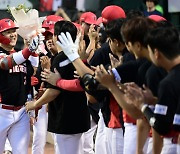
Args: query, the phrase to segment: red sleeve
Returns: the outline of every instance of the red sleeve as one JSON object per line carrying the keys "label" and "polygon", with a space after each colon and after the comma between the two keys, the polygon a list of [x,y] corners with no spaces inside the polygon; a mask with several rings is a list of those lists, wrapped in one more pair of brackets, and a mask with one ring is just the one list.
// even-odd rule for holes
{"label": "red sleeve", "polygon": [[80,83],[79,79],[69,80],[60,79],[56,82],[56,86],[65,90],[72,91],[84,91],[80,84]]}

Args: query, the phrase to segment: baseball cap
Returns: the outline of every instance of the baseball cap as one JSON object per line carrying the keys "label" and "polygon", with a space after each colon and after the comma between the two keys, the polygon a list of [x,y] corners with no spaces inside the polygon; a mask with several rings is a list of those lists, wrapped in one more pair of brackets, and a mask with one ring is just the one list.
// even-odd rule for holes
{"label": "baseball cap", "polygon": [[51,15],[47,16],[45,20],[43,22],[42,27],[45,28],[49,28],[49,29],[53,28],[56,22],[58,21],[65,20],[60,16],[54,15]]}
{"label": "baseball cap", "polygon": [[149,16],[148,17],[148,18],[154,20],[155,22],[166,21],[167,21],[164,17],[157,15],[151,15]]}
{"label": "baseball cap", "polygon": [[107,23],[113,20],[120,18],[126,18],[126,16],[125,11],[120,7],[115,5],[111,5],[106,7],[103,9],[103,10],[101,14],[103,23]]}
{"label": "baseball cap", "polygon": [[96,25],[100,25],[103,21],[103,18],[101,17],[99,17],[96,22]]}
{"label": "baseball cap", "polygon": [[80,22],[84,22],[88,24],[96,24],[96,22],[97,18],[95,14],[91,12],[87,12],[83,13],[80,17]]}

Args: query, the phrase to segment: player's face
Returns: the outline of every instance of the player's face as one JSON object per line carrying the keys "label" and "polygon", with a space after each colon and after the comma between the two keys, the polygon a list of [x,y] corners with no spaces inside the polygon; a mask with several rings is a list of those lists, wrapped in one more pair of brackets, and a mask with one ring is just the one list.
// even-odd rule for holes
{"label": "player's face", "polygon": [[112,52],[116,55],[118,55],[118,51],[119,53],[122,52],[123,48],[122,49],[122,44],[115,39],[113,39],[109,38],[109,42],[108,40],[110,48]]}
{"label": "player's face", "polygon": [[57,49],[55,45],[54,46],[53,38],[53,34],[48,34],[46,38],[46,43],[47,49],[51,52],[57,51]]}
{"label": "player's face", "polygon": [[150,46],[148,44],[148,48],[149,56],[152,62],[157,66],[159,66],[158,61],[156,57],[154,52],[152,50]]}
{"label": "player's face", "polygon": [[84,29],[84,34],[87,35],[88,35],[89,30],[90,26],[90,25],[84,22],[82,24],[83,31]]}
{"label": "player's face", "polygon": [[140,57],[140,53],[139,50],[140,50],[137,42],[133,43],[132,42],[128,42],[127,41],[126,46],[129,52],[134,54],[136,58],[139,58]]}
{"label": "player's face", "polygon": [[16,45],[17,39],[17,34],[16,29],[11,29],[7,30],[1,33],[7,38],[11,40],[10,41],[9,45],[13,47]]}
{"label": "player's face", "polygon": [[57,42],[58,41],[57,36],[58,35],[53,35],[53,42],[55,45],[58,51],[62,51],[61,47],[57,45],[56,41]]}

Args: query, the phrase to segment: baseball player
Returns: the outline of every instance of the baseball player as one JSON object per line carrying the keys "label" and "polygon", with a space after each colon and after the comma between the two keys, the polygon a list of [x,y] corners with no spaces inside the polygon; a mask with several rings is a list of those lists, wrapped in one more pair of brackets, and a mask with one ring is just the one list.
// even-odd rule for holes
{"label": "baseball player", "polygon": [[148,46],[149,54],[151,59],[155,65],[162,67],[169,73],[160,83],[158,93],[158,99],[154,112],[149,108],[147,104],[145,104],[144,96],[140,94],[143,90],[136,88],[137,89],[130,87],[127,95],[130,100],[136,105],[138,109],[140,109],[147,119],[150,124],[159,134],[163,136],[163,147],[161,153],[164,154],[171,154],[180,153],[177,150],[177,146],[179,131],[178,127],[180,126],[179,119],[179,114],[177,111],[179,104],[180,96],[179,98],[180,84],[179,80],[180,74],[180,61],[179,42],[180,42],[179,38],[179,34],[177,30],[173,27],[163,28],[162,27],[150,31],[146,38]]}
{"label": "baseball player", "polygon": [[30,129],[29,118],[25,110],[24,105],[26,101],[30,83],[30,81],[25,80],[33,74],[33,69],[29,61],[25,61],[35,52],[38,47],[38,45],[42,42],[43,38],[41,35],[35,36],[28,47],[18,52],[15,51],[15,47],[17,40],[17,34],[16,29],[18,28],[11,19],[4,18],[0,20],[0,75],[0,93],[1,97],[0,102],[0,136],[1,140],[0,145],[0,153],[4,152],[4,146],[7,137],[12,148],[12,154],[23,154],[27,153],[28,149],[29,142],[30,136]]}
{"label": "baseball player", "polygon": [[[90,122],[88,110],[86,102],[87,100],[85,94],[82,92],[72,92],[61,89],[56,89],[58,88],[51,85],[48,85],[48,88],[42,96],[41,98],[34,102],[27,103],[26,109],[28,110],[33,109],[37,107],[42,104],[49,103],[48,108],[49,115],[48,116],[48,131],[55,133],[55,138],[57,143],[56,152],[58,154],[60,153],[65,154],[72,154],[72,153],[76,154],[83,153],[83,147],[82,138],[83,132],[86,132],[90,127]],[[62,51],[62,49],[58,46],[58,54],[54,59],[51,66],[51,70],[57,69],[58,71],[64,79],[73,79],[74,71],[74,67]],[[77,34],[77,30],[75,26],[71,22],[65,21],[58,21],[55,25],[55,33],[54,31],[55,42],[58,38],[56,37],[62,32],[69,31],[74,37],[73,39],[75,40]]]}
{"label": "baseball player", "polygon": [[[59,16],[53,15],[48,15],[44,21],[43,20],[42,28],[45,28],[46,30],[43,34],[45,37],[45,45],[48,50],[47,53],[41,54],[40,59],[40,63],[35,75],[38,79],[40,82],[36,87],[35,85],[36,90],[40,92],[37,95],[41,93],[42,93],[44,87],[40,85],[44,85],[41,81],[40,75],[42,70],[46,68],[46,69],[50,69],[50,58],[49,54],[52,54],[53,56],[57,54],[57,49],[54,44],[53,42],[54,24],[58,21],[63,20],[63,18]],[[44,147],[46,142],[47,130],[47,124],[48,120],[47,109],[46,111],[47,106],[45,105],[43,105],[38,111],[37,122],[34,123],[33,128],[33,135],[32,150],[32,154],[43,154],[44,152]],[[39,95],[38,97],[40,97]]]}

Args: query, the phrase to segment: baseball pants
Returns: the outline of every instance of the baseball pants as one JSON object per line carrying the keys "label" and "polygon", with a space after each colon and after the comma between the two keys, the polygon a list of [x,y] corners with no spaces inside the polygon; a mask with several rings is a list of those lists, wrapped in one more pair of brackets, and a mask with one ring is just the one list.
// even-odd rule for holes
{"label": "baseball pants", "polygon": [[108,154],[107,151],[106,147],[107,143],[105,142],[107,142],[105,132],[105,125],[104,120],[100,109],[99,114],[100,119],[99,117],[97,132],[95,142],[95,154]]}
{"label": "baseball pants", "polygon": [[161,153],[162,154],[177,154],[177,144],[172,143],[172,138],[164,138],[163,141],[163,147]]}
{"label": "baseball pants", "polygon": [[82,135],[84,134],[80,133],[78,134],[73,134],[69,135],[61,134],[55,134],[55,142],[58,144],[54,147],[56,147],[55,152],[55,154],[83,154],[83,144]]}
{"label": "baseball pants", "polygon": [[3,153],[6,140],[8,138],[9,141],[12,148],[12,153],[15,154],[26,154],[28,153],[28,149],[30,137],[30,126],[28,114],[26,112],[24,107],[17,111],[15,111],[3,109],[0,106],[0,140],[1,138],[0,147],[0,153]]}
{"label": "baseball pants", "polygon": [[41,109],[38,112],[37,123],[36,121],[34,125],[33,126],[33,137],[32,150],[32,154],[44,154],[44,148],[46,143],[47,129],[47,114],[48,116],[46,109],[46,105],[43,105]]}
{"label": "baseball pants", "polygon": [[123,154],[124,144],[123,129],[121,128],[107,128],[106,126],[105,131],[106,129],[106,134],[107,146],[106,144],[107,152],[109,154]]}
{"label": "baseball pants", "polygon": [[127,154],[135,154],[136,152],[137,135],[137,126],[131,123],[124,123],[125,128],[124,139],[124,152],[122,153]]}

